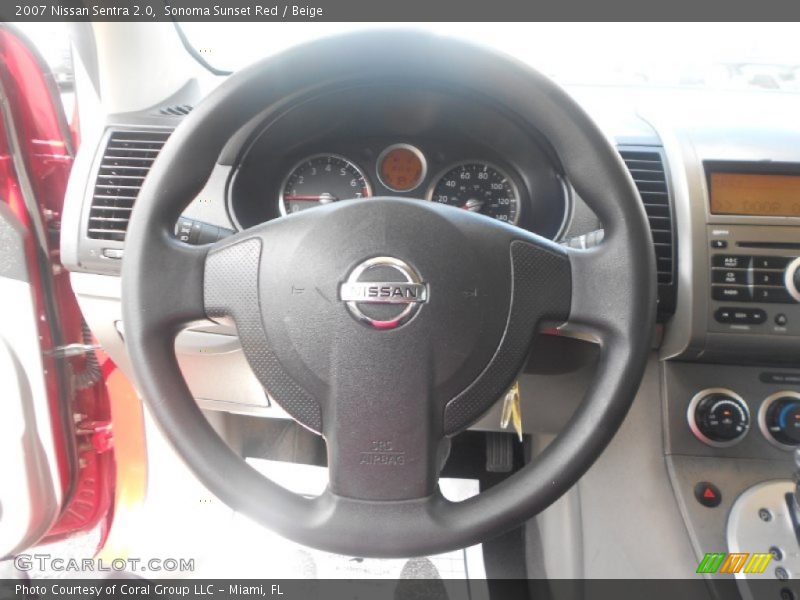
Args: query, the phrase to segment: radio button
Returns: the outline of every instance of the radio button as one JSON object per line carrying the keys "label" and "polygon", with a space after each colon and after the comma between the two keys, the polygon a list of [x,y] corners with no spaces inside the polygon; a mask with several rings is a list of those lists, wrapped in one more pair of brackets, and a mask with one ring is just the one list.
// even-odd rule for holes
{"label": "radio button", "polygon": [[714,317],[717,322],[727,324],[739,324],[756,325],[764,323],[767,319],[767,315],[765,311],[757,308],[729,307],[721,307],[714,312]]}
{"label": "radio button", "polygon": [[753,269],[784,269],[791,259],[790,257],[768,256],[753,256]]}
{"label": "radio button", "polygon": [[712,266],[721,268],[734,269],[748,269],[751,256],[741,255],[715,254],[712,257]]}
{"label": "radio button", "polygon": [[792,303],[794,300],[786,289],[782,287],[761,287],[757,286],[753,288],[753,301],[757,302],[776,303]]}
{"label": "radio button", "polygon": [[759,285],[772,286],[782,286],[784,282],[784,273],[777,271],[769,271],[755,270],[753,273],[753,284],[759,286]]}
{"label": "radio button", "polygon": [[714,316],[715,320],[720,323],[731,323],[733,320],[733,314],[735,309],[729,308],[720,308],[715,311]]}
{"label": "radio button", "polygon": [[712,285],[712,299],[720,301],[750,301],[750,297],[748,288],[744,287]]}
{"label": "radio button", "polygon": [[712,272],[712,282],[717,283],[733,285],[747,285],[747,270],[734,270],[714,269]]}
{"label": "radio button", "polygon": [[766,312],[760,309],[736,309],[733,313],[733,323],[738,324],[763,324],[767,319]]}

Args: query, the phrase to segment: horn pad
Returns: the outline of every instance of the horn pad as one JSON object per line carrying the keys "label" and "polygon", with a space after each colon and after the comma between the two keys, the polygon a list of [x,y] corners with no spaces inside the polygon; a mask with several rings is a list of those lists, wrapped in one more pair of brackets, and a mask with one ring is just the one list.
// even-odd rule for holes
{"label": "horn pad", "polygon": [[392,379],[405,372],[409,380],[418,378],[420,372],[428,372],[434,396],[444,402],[460,393],[479,375],[497,349],[507,321],[510,302],[510,229],[484,218],[424,201],[389,199],[371,199],[367,201],[341,202],[275,221],[265,227],[259,275],[261,315],[267,342],[288,374],[321,402],[328,396],[330,386],[341,369],[355,369],[372,391],[383,376]]}

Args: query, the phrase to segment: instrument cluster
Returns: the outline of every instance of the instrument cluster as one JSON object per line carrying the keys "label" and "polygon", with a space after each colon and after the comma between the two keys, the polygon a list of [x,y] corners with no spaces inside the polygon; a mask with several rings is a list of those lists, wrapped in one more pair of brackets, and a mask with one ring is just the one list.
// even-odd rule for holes
{"label": "instrument cluster", "polygon": [[367,199],[374,196],[372,179],[393,194],[411,195],[428,201],[438,202],[487,216],[508,223],[517,224],[521,210],[517,184],[507,172],[491,163],[479,160],[459,161],[446,167],[427,179],[427,157],[420,148],[406,143],[395,143],[380,151],[372,177],[353,161],[339,154],[325,153],[305,157],[295,164],[286,176],[278,197],[280,214],[285,215],[337,201],[356,199]]}
{"label": "instrument cluster", "polygon": [[233,221],[240,229],[333,202],[348,201],[368,202],[372,197],[398,197],[434,202],[477,213],[556,239],[563,233],[570,215],[571,197],[554,160],[539,144],[534,133],[524,131],[495,110],[476,102],[439,92],[416,90],[361,90],[357,100],[346,90],[309,102],[263,126],[234,167],[229,189],[229,211]]}

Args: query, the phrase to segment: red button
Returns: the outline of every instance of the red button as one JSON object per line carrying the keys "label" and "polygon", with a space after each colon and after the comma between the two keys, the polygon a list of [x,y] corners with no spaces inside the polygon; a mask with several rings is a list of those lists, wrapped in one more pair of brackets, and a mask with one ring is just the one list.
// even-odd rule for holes
{"label": "red button", "polygon": [[698,502],[704,506],[711,508],[718,506],[721,502],[721,492],[715,485],[709,482],[698,482],[694,489],[694,495]]}

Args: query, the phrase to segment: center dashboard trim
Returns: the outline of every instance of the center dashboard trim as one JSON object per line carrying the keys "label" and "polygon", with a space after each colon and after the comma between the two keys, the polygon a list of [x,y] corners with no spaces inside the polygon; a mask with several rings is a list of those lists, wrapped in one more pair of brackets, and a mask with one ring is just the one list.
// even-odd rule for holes
{"label": "center dashboard trim", "polygon": [[[722,330],[714,324],[714,311],[719,307],[711,298],[711,255],[721,251],[733,254],[759,255],[782,252],[759,247],[743,250],[738,242],[778,241],[799,235],[800,217],[722,215],[710,213],[707,167],[737,168],[752,172],[800,172],[800,153],[797,149],[798,132],[790,130],[773,131],[775,135],[765,136],[756,131],[731,129],[725,144],[720,144],[713,127],[701,128],[678,124],[654,112],[645,116],[662,139],[667,157],[672,166],[672,179],[677,227],[681,234],[677,240],[680,259],[678,266],[678,297],[676,313],[666,329],[660,358],[743,364],[772,363],[790,366],[797,363],[793,357],[800,337],[787,331],[766,332],[727,327]],[[714,240],[710,238],[728,237],[726,247],[722,249],[710,247]],[[797,251],[783,250],[783,255],[795,257]],[[770,313],[767,320],[771,325],[774,315]],[[727,237],[734,230],[740,233]]]}

